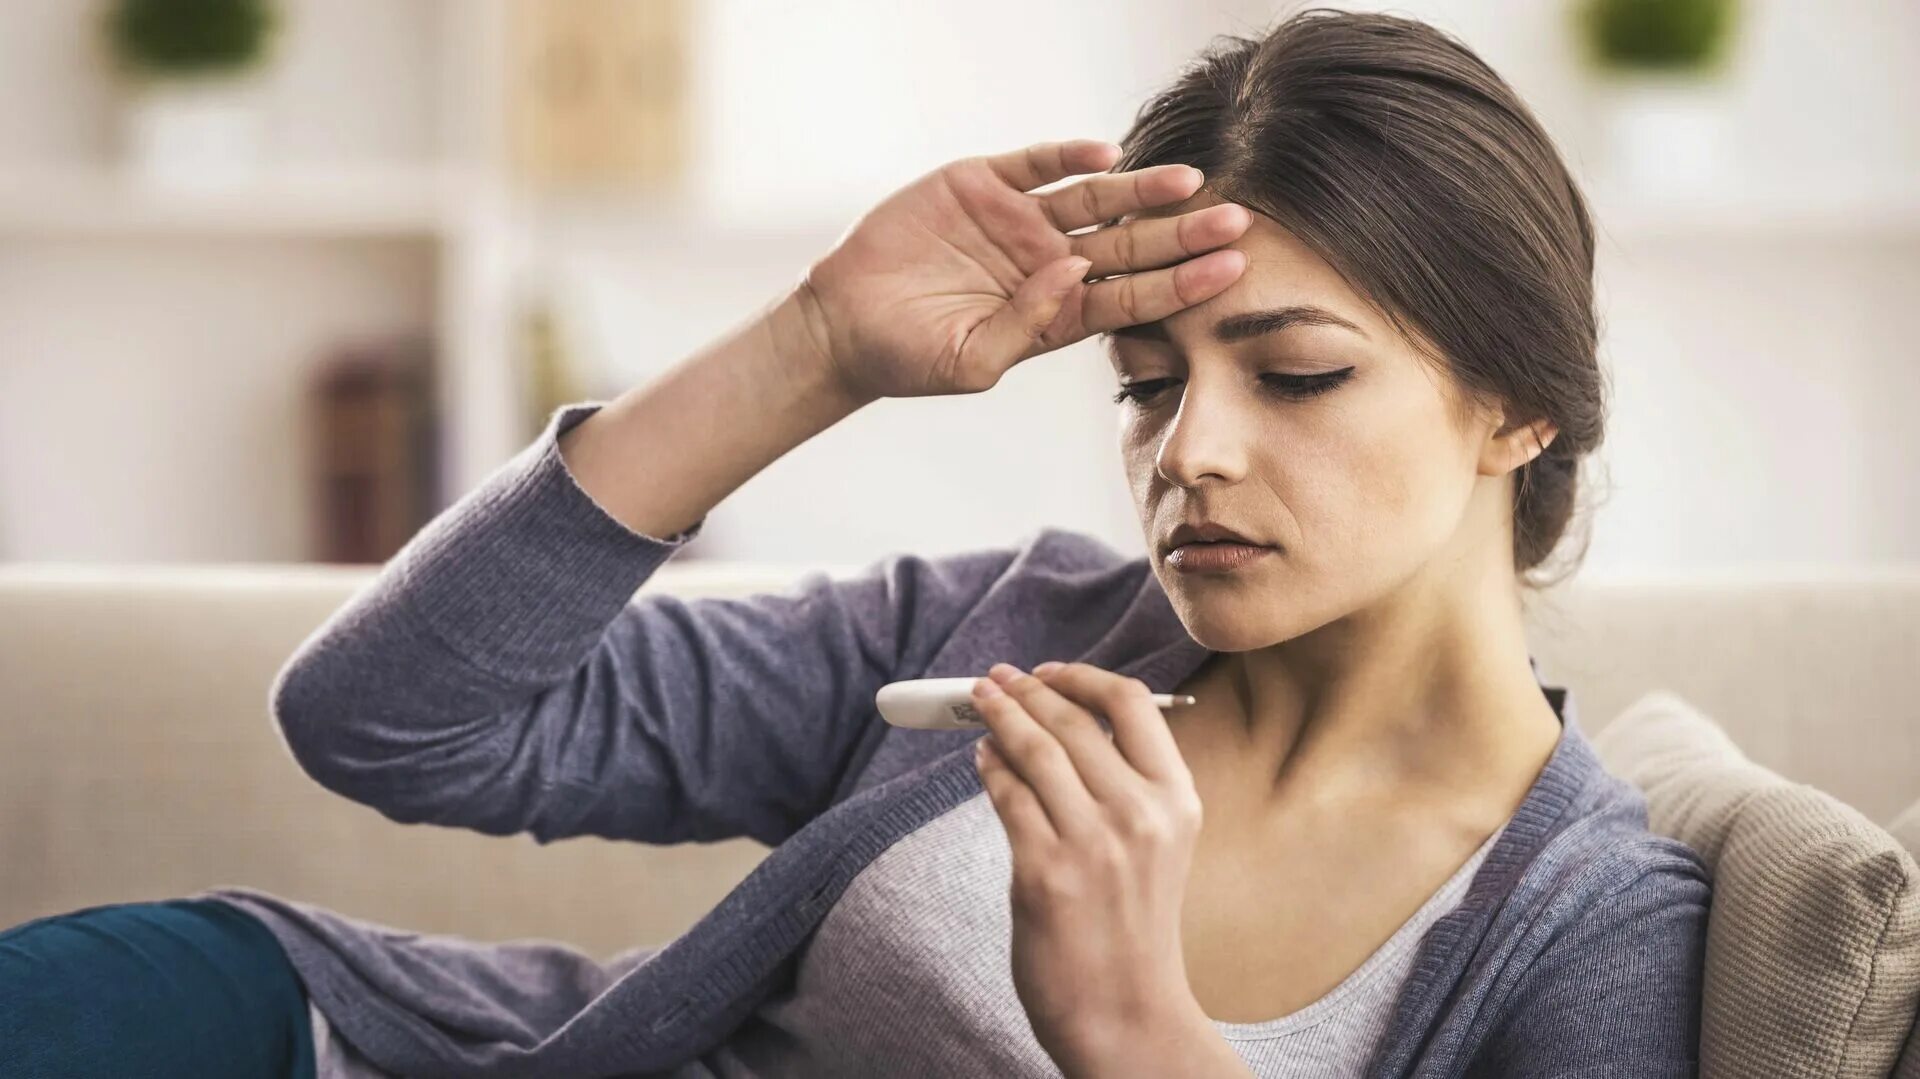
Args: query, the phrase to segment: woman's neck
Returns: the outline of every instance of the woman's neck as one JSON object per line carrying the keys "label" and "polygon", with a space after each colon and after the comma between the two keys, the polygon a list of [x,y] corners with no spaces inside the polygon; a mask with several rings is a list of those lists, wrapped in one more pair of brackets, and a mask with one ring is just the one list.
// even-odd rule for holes
{"label": "woman's neck", "polygon": [[1263,779],[1275,803],[1350,804],[1377,797],[1493,797],[1504,804],[1517,788],[1522,797],[1559,740],[1561,724],[1531,668],[1518,603],[1509,586],[1504,597],[1495,589],[1485,602],[1419,610],[1408,604],[1381,604],[1271,647],[1212,655],[1182,688],[1206,699],[1187,723],[1206,725],[1214,751],[1229,754],[1240,775]]}

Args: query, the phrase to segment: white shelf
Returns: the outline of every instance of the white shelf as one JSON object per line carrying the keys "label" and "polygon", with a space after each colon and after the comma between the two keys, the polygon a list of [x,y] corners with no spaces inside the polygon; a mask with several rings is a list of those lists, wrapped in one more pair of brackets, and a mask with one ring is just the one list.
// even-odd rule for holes
{"label": "white shelf", "polygon": [[0,236],[185,235],[433,236],[461,225],[464,209],[475,196],[475,182],[458,171],[420,166],[278,172],[226,186],[186,188],[156,186],[106,169],[77,168],[0,176]]}

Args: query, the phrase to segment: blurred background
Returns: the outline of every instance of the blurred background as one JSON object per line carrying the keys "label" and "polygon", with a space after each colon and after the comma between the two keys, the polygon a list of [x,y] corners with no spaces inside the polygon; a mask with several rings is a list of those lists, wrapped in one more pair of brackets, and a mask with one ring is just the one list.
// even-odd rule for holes
{"label": "blurred background", "polygon": [[[376,562],[526,443],[560,402],[611,397],[665,368],[775,297],[873,201],[943,161],[1059,137],[1119,138],[1139,105],[1216,33],[1252,33],[1299,5],[1235,0],[928,0],[0,0],[0,560],[83,562]],[[1920,8],[1910,0],[1563,0],[1431,0],[1369,7],[1424,18],[1464,38],[1529,100],[1587,187],[1601,235],[1599,285],[1613,421],[1599,461],[1589,575],[1652,575],[1769,563],[1920,563],[1920,370],[1910,322],[1920,283]],[[680,558],[832,563],[1000,544],[1043,524],[1086,530],[1131,553],[1144,550],[1118,465],[1110,367],[1088,343],[1027,362],[982,396],[880,402],[779,461],[722,504]]]}

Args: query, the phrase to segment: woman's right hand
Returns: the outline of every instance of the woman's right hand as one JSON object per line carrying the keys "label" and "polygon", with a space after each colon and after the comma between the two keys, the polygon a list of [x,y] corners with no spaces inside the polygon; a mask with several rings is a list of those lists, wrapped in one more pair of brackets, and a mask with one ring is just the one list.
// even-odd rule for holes
{"label": "woman's right hand", "polygon": [[[1175,164],[1105,175],[1121,151],[1111,143],[1075,139],[951,162],[898,191],[859,219],[832,251],[811,265],[797,292],[813,342],[848,392],[858,399],[977,393],[991,388],[1016,363],[1106,330],[1165,317],[1223,291],[1246,269],[1243,252],[1214,250],[1236,239],[1252,221],[1247,208],[1226,203],[1182,214],[1074,232],[1143,209],[1182,202],[1204,182],[1197,168]],[[1031,189],[1089,171],[1103,173],[1044,194]]]}

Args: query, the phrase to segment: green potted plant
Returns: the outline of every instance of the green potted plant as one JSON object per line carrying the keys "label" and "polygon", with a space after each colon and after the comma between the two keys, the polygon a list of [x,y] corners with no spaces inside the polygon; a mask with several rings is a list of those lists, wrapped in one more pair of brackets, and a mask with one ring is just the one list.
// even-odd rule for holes
{"label": "green potted plant", "polygon": [[104,11],[103,39],[124,92],[122,131],[128,161],[139,175],[157,181],[199,183],[239,179],[259,164],[263,122],[260,85],[280,19],[274,0],[111,0]]}
{"label": "green potted plant", "polygon": [[1733,32],[1739,17],[1737,0],[1583,0],[1572,9],[1587,61],[1598,76],[1603,129],[1610,163],[1623,181],[1641,188],[1709,187],[1723,175],[1725,147],[1725,81]]}

